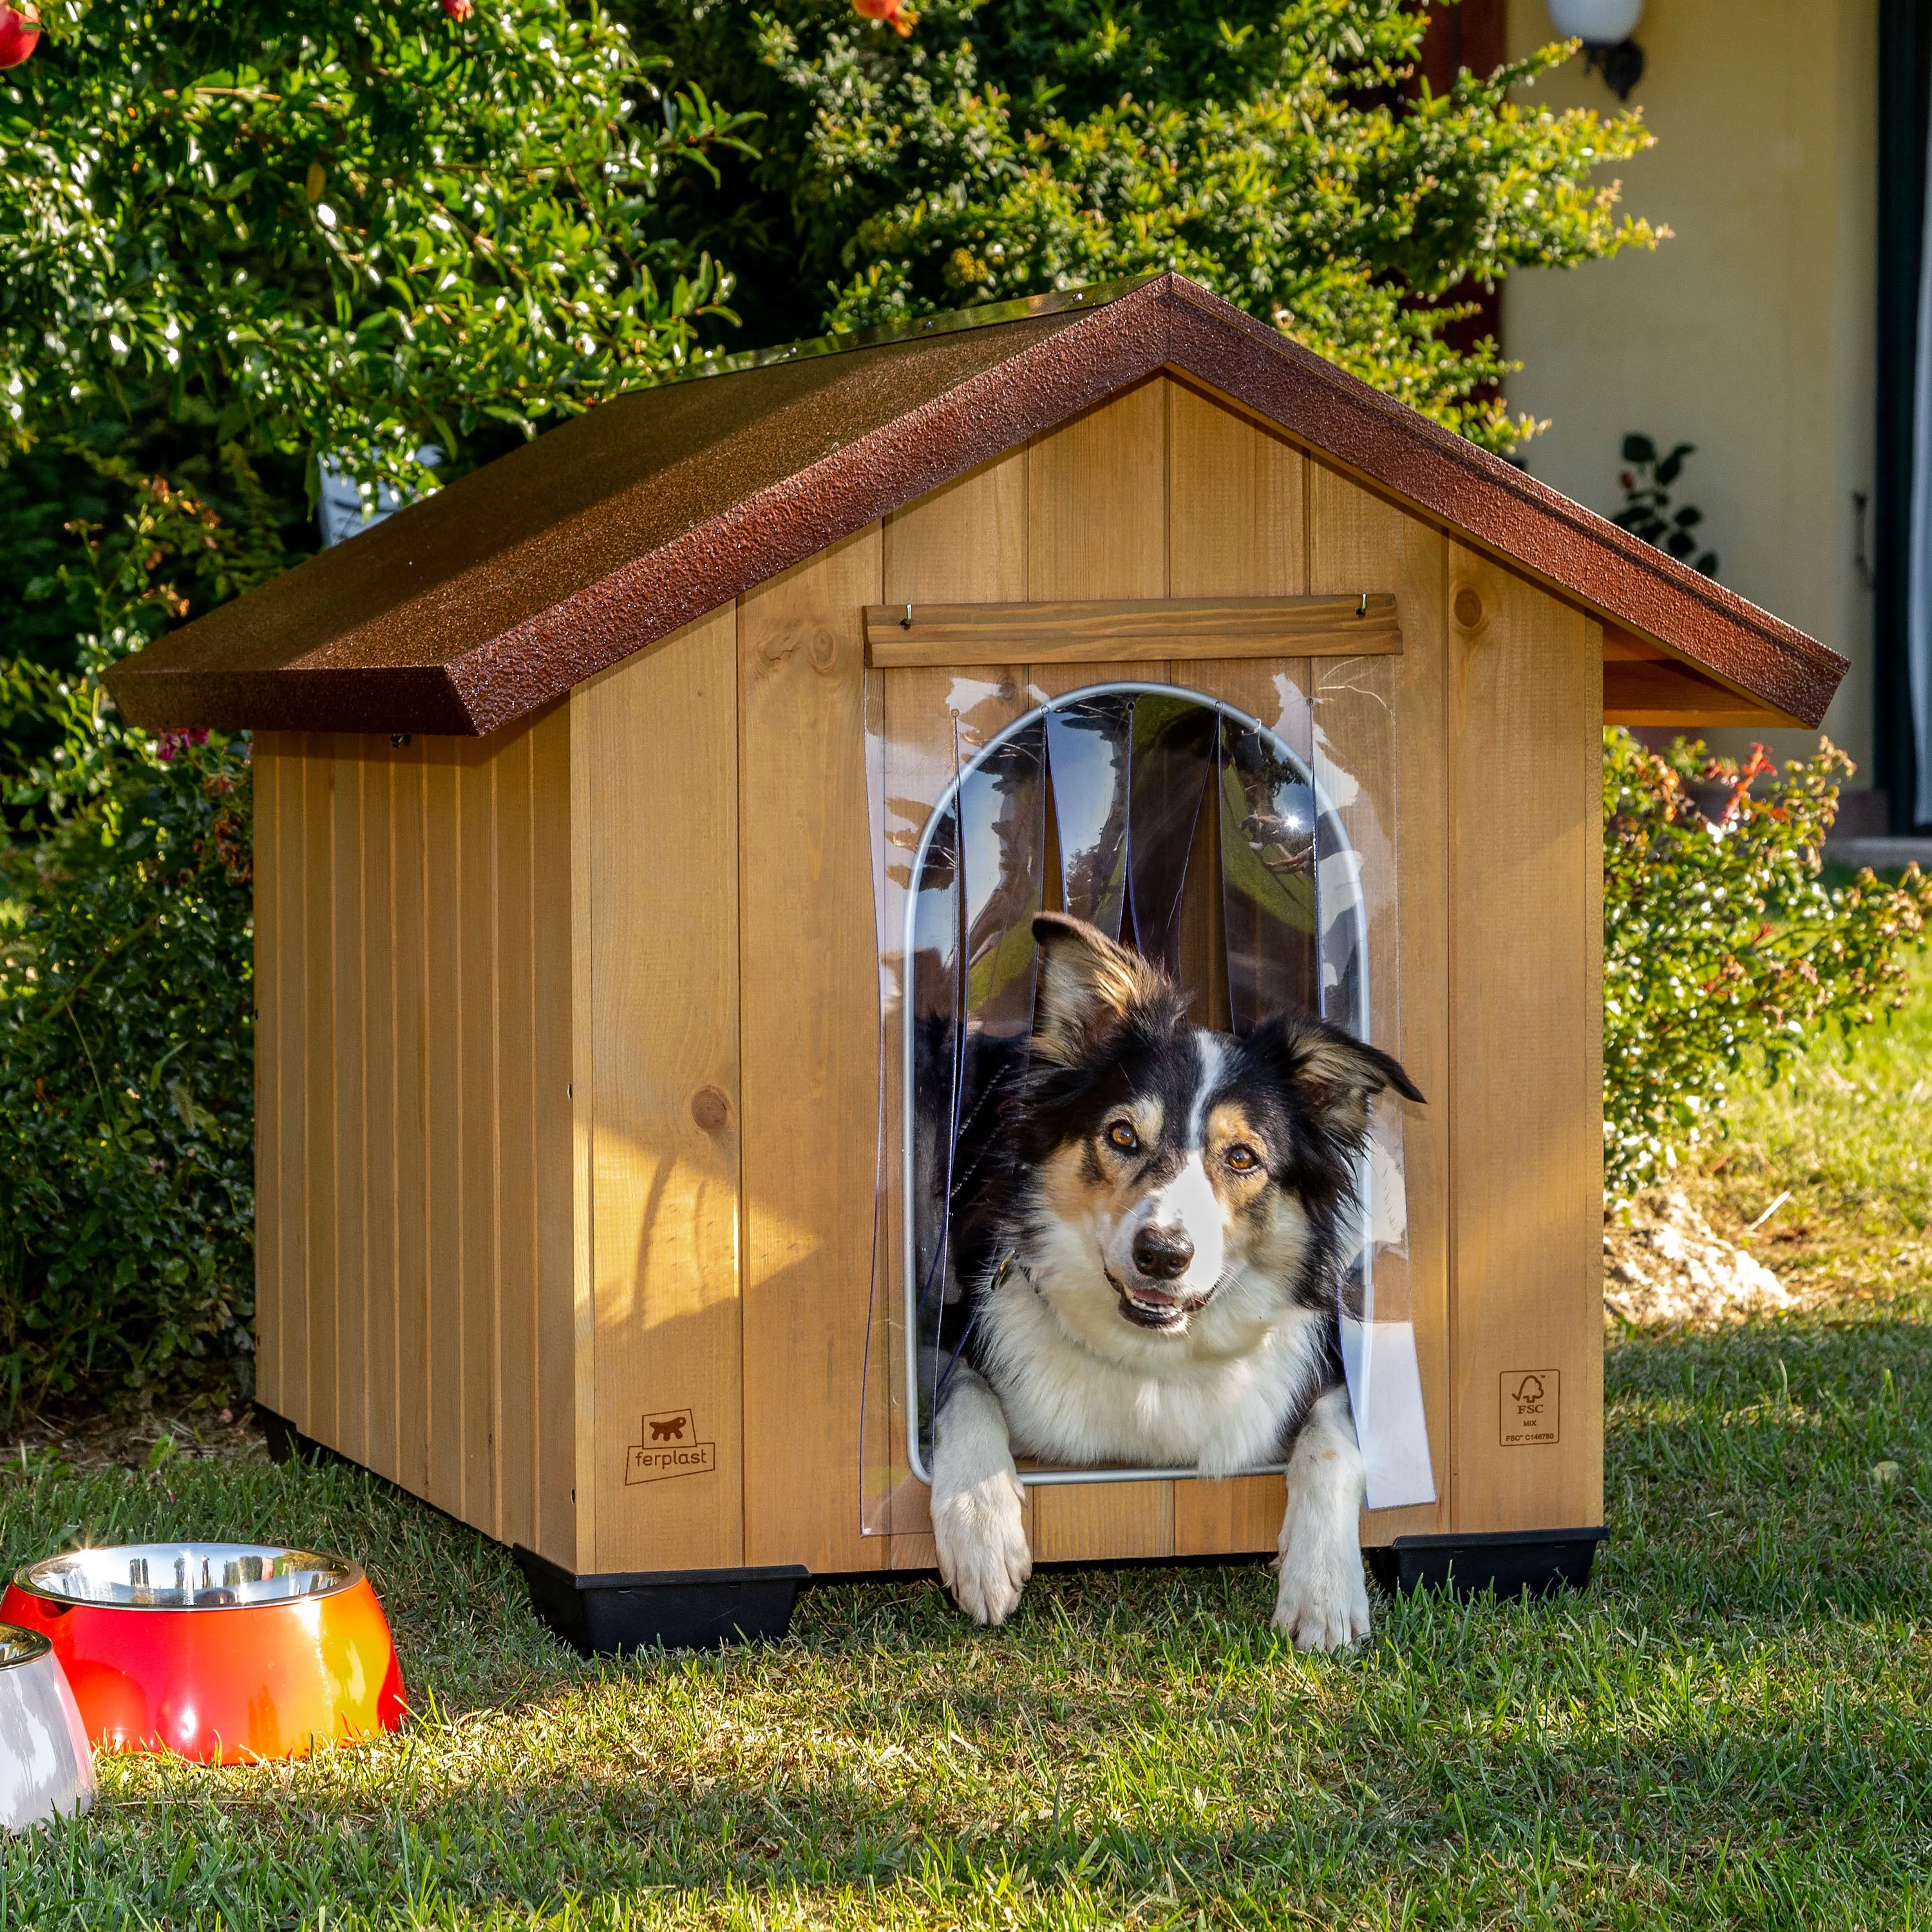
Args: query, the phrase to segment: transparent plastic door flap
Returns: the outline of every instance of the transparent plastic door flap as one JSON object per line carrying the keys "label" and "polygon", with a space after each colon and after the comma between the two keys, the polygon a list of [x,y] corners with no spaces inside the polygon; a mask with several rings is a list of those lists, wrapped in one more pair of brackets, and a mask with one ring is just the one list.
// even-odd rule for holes
{"label": "transparent plastic door flap", "polygon": [[[1061,906],[1178,973],[1205,957],[1225,981],[1208,1004],[1240,1034],[1290,1008],[1310,1009],[1394,1052],[1400,1040],[1394,852],[1394,721],[1386,659],[1335,660],[1276,667],[1259,716],[1209,694],[1171,686],[1111,682],[1048,699],[1005,673],[872,672],[867,678],[867,742],[884,1034],[880,1222],[866,1372],[865,1527],[889,1534],[924,1529],[933,1413],[964,1344],[967,1306],[951,1266],[952,1216],[972,1155],[1026,1051],[1038,975],[1030,923],[1044,905]],[[1400,1102],[1378,1106],[1360,1170],[1339,1298],[1344,1361],[1374,1508],[1434,1497],[1410,1306]],[[1027,1483],[1180,1476],[1192,1471],[1025,1469]],[[1190,868],[1219,874],[1190,892]],[[1214,926],[1211,949],[1189,924]]]}
{"label": "transparent plastic door flap", "polygon": [[[1395,661],[1384,658],[1315,660],[1313,785],[1322,802],[1316,831],[1322,1013],[1360,1039],[1400,1052],[1400,934],[1396,914]],[[1358,1166],[1340,1322],[1342,1354],[1358,1441],[1364,1456],[1368,1507],[1381,1509],[1434,1502],[1436,1496],[1413,1318],[1402,1103],[1394,1094],[1384,1094],[1372,1106],[1368,1146]]]}

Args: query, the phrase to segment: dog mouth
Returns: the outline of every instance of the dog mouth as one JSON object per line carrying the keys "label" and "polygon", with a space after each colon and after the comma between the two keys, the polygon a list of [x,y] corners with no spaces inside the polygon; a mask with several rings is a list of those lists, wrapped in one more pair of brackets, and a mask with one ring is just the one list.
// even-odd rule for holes
{"label": "dog mouth", "polygon": [[1134,1325],[1155,1332],[1173,1332],[1184,1327],[1190,1317],[1205,1306],[1214,1291],[1191,1294],[1142,1280],[1130,1287],[1106,1270],[1107,1279],[1115,1292],[1122,1316]]}

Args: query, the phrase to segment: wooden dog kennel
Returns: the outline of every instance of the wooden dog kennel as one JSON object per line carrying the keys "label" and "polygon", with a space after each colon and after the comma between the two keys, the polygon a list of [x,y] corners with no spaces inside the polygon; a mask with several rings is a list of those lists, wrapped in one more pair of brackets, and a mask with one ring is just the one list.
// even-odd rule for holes
{"label": "wooden dog kennel", "polygon": [[[1844,666],[1820,645],[1172,275],[766,354],[613,400],[148,648],[109,678],[132,722],[255,732],[258,1400],[284,1431],[335,1450],[520,1551],[540,1610],[587,1646],[782,1628],[801,1580],[931,1568],[915,1510],[866,1518],[860,1461],[902,1459],[866,1354],[876,1255],[881,1037],[864,737],[866,676],[979,680],[1024,696],[1123,678],[1232,694],[1373,654],[1396,721],[1401,1057],[1429,1099],[1407,1119],[1410,1293],[1438,1501],[1364,1518],[1384,1575],[1531,1582],[1582,1569],[1602,1520],[1600,730],[1602,723],[1816,724]],[[1073,1484],[1029,1490],[1032,1546],[1045,1563],[1272,1551],[1282,1507],[1278,1477]]]}

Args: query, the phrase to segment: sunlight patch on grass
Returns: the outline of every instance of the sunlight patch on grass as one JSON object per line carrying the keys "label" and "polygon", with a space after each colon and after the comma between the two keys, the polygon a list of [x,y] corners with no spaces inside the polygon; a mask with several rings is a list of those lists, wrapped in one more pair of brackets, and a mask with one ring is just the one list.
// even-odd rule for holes
{"label": "sunlight patch on grass", "polygon": [[1814,1054],[1792,1085],[1742,1100],[1733,1139],[1691,1183],[1737,1227],[1790,1186],[1792,1241],[1774,1216],[1753,1251],[1834,1286],[1823,1306],[1720,1334],[1624,1340],[1606,1354],[1608,1543],[1590,1592],[1545,1604],[1378,1598],[1374,1640],[1351,1657],[1303,1658],[1268,1631],[1273,1579],[1262,1565],[1040,1576],[1007,1629],[976,1632],[923,1580],[822,1588],[803,1597],[790,1640],[716,1654],[586,1663],[543,1634],[506,1553],[376,1480],[340,1466],[274,1468],[262,1455],[165,1458],[152,1470],[0,1466],[0,1548],[10,1566],[73,1542],[169,1536],[290,1540],[362,1557],[392,1614],[416,1715],[399,1738],[303,1763],[214,1771],[152,1758],[103,1761],[101,1804],[91,1819],[0,1847],[0,1926],[1082,1928],[1129,1926],[1907,1927],[1924,1923],[1932,1863],[1932,1354],[1921,1138],[1906,1098],[1932,1066],[1932,976],[1921,974],[1914,1009],[1847,1069]]}

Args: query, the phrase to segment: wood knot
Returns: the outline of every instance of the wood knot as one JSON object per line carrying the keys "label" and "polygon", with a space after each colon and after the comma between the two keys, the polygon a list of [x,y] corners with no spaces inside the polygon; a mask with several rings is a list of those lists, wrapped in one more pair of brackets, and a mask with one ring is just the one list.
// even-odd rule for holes
{"label": "wood knot", "polygon": [[1453,602],[1453,611],[1456,621],[1463,628],[1473,630],[1480,624],[1484,614],[1483,602],[1479,594],[1474,588],[1466,586],[1457,591]]}
{"label": "wood knot", "polygon": [[707,1133],[716,1132],[725,1126],[730,1119],[730,1105],[728,1096],[716,1087],[707,1086],[699,1090],[691,1102],[690,1112],[697,1126]]}

